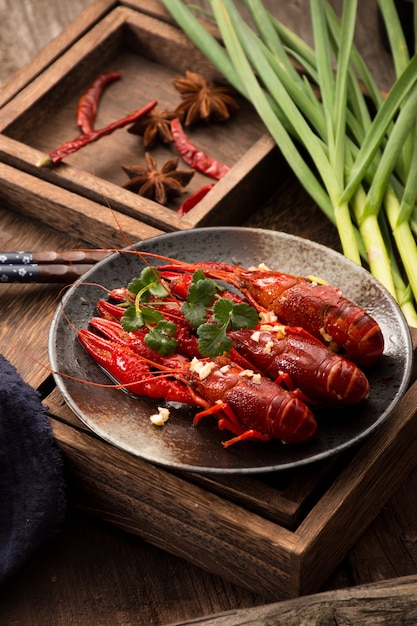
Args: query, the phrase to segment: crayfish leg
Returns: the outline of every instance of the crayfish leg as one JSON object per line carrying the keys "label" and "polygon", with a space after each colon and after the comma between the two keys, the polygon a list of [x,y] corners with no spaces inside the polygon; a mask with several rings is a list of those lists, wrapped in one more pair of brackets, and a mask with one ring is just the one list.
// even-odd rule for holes
{"label": "crayfish leg", "polygon": [[213,405],[207,409],[198,413],[195,417],[193,422],[195,426],[201,418],[207,415],[215,415],[219,413],[224,415],[218,419],[218,426],[219,430],[228,430],[236,434],[237,436],[222,443],[223,447],[228,447],[233,444],[246,439],[255,439],[263,441],[269,440],[269,437],[253,429],[244,431],[239,422],[235,414],[227,403],[220,402]]}
{"label": "crayfish leg", "polygon": [[276,385],[282,386],[292,392],[294,396],[309,405],[316,405],[319,403],[313,400],[299,388],[296,388],[291,377],[288,373],[284,372],[280,372],[278,376],[274,381]]}
{"label": "crayfish leg", "polygon": [[221,431],[226,429],[240,436],[244,432],[235,414],[229,405],[223,402],[218,402],[208,408],[196,414],[192,423],[195,425],[204,417],[208,415],[216,415],[221,414],[218,421],[218,427]]}
{"label": "crayfish leg", "polygon": [[289,390],[294,391],[295,387],[291,377],[288,373],[281,371],[275,380],[274,379],[275,384],[282,386],[283,385]]}
{"label": "crayfish leg", "polygon": [[222,443],[223,447],[228,447],[240,441],[248,439],[254,439],[264,441],[268,441],[269,437],[255,430],[247,430],[239,435]]}

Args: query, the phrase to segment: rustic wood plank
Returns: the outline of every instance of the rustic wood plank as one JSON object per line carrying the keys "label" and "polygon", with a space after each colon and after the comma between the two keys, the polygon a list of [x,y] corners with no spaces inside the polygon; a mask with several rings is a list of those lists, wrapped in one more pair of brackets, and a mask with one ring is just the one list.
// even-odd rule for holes
{"label": "rustic wood plank", "polygon": [[[62,163],[59,167],[59,173],[45,168],[41,171],[35,165],[40,156],[40,152],[15,140],[0,134],[0,157],[3,162],[17,170],[15,178],[19,178],[19,172],[25,172],[31,175],[35,187],[41,187],[43,183],[38,181],[46,181],[49,187],[58,183],[57,189],[61,187],[63,180],[65,180],[65,190],[78,195],[81,199],[84,195],[87,199],[86,206],[93,206],[93,202],[97,203],[97,211],[102,213],[101,207],[106,207],[108,215],[113,211],[122,213],[149,225],[148,236],[153,236],[158,233],[184,229],[192,227],[192,223],[185,217],[180,217],[174,211],[131,192],[115,186],[110,182],[95,176],[93,164],[91,172],[81,171],[66,163]],[[34,199],[31,194],[25,204],[29,205]]]}
{"label": "rustic wood plank", "polygon": [[[37,119],[39,124],[47,124],[54,110],[60,106],[62,97],[60,91],[56,89],[58,85],[68,97],[68,93],[79,93],[86,74],[90,72],[89,64],[92,64],[92,69],[96,68],[101,58],[106,62],[110,62],[113,52],[120,26],[125,20],[125,12],[123,8],[117,8],[110,16],[106,16],[91,27],[89,31],[79,39],[73,43],[68,52],[62,51],[52,65],[39,75],[34,77],[32,81],[13,98],[13,103],[6,104],[0,110],[0,129],[2,130],[17,118],[19,131],[23,137],[30,131],[31,124]],[[44,100],[30,110],[30,116],[22,117],[28,108],[28,103],[38,102],[45,93]],[[74,73],[74,67],[85,57],[85,65],[79,73]],[[108,50],[105,49],[105,44],[113,44],[108,46]]]}
{"label": "rustic wood plank", "polygon": [[312,505],[320,496],[326,485],[336,473],[337,460],[329,460],[331,461],[315,465],[314,470],[301,468],[283,473],[275,473],[259,479],[242,476],[218,476],[214,477],[200,474],[191,474],[187,477],[193,482],[204,487],[210,491],[244,507],[290,530],[295,530]]}
{"label": "rustic wood plank", "polygon": [[[22,89],[61,55],[62,51],[67,49],[84,34],[89,25],[98,21],[116,4],[116,0],[96,0],[91,3],[87,0],[75,0],[69,4],[66,0],[54,2],[54,11],[51,13],[48,0],[39,0],[33,5],[34,12],[28,9],[28,2],[15,2],[8,7],[14,11],[7,11],[3,16],[1,26],[2,42],[8,42],[8,52],[5,63],[2,63],[0,73],[1,88],[0,93],[0,107],[6,104]],[[34,28],[32,19],[36,21],[36,28]]]}
{"label": "rustic wood plank", "polygon": [[78,626],[133,624],[138,626],[161,625],[174,621],[231,609],[255,606],[264,603],[265,599],[227,582],[157,548],[137,537],[70,508],[64,524],[58,536],[51,539],[14,578],[0,588],[0,623],[5,626],[52,626],[74,624]]}
{"label": "rustic wood plank", "polygon": [[400,624],[411,626],[417,622],[417,576],[411,576],[358,587],[317,594],[283,602],[234,611],[175,623],[170,626],[267,626],[271,624],[275,626],[298,626],[302,624],[353,624],[357,626],[367,626],[371,623],[383,626],[396,626]]}
{"label": "rustic wood plank", "polygon": [[[53,225],[56,229],[67,233],[71,236],[83,238],[83,240],[97,247],[114,248],[126,247],[127,242],[134,243],[150,237],[162,234],[164,232],[125,215],[113,213],[108,207],[104,207],[87,199],[56,186],[48,182],[38,179],[0,162],[0,198],[6,203],[7,207],[25,215],[37,219],[43,223]],[[27,189],[32,191],[28,200]]]}

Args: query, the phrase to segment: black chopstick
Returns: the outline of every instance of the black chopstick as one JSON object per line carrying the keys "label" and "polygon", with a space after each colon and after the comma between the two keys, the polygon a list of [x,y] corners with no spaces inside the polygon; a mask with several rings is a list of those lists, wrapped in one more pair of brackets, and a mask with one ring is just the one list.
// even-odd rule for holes
{"label": "black chopstick", "polygon": [[14,251],[0,252],[0,265],[4,265],[49,264],[57,264],[76,263],[93,264],[105,258],[116,251],[109,249],[73,249],[62,251],[53,251],[49,250],[43,251]]}
{"label": "black chopstick", "polygon": [[20,251],[0,252],[0,283],[70,283],[79,278],[97,262],[107,257],[116,251],[109,249],[74,249],[63,251]]}
{"label": "black chopstick", "polygon": [[67,265],[57,264],[47,264],[43,265],[33,264],[11,264],[9,265],[0,265],[0,283],[71,283],[89,270],[94,265],[88,264],[71,264]]}

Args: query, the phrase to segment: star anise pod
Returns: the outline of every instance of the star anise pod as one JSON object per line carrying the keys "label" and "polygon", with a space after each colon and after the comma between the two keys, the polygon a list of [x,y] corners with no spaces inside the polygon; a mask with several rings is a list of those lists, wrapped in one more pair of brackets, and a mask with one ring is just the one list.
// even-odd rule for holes
{"label": "star anise pod", "polygon": [[146,164],[146,168],[135,165],[131,166],[122,166],[122,168],[129,177],[131,179],[122,186],[142,196],[154,200],[163,205],[167,204],[169,199],[178,196],[183,193],[185,187],[190,181],[194,175],[195,170],[183,171],[177,170],[178,158],[174,158],[166,162],[159,171],[156,161],[149,152],[145,152]]}
{"label": "star anise pod", "polygon": [[226,86],[216,86],[199,74],[194,72],[186,71],[185,77],[178,77],[173,81],[174,87],[180,92],[183,101],[176,107],[175,112],[183,119],[185,126],[190,126],[200,121],[206,122],[213,121],[217,122],[229,119],[231,113],[235,112],[240,107],[234,98],[234,91],[230,88]]}
{"label": "star anise pod", "polygon": [[166,144],[173,141],[170,125],[171,120],[178,116],[174,111],[170,112],[165,109],[158,110],[156,106],[152,111],[138,120],[128,128],[128,132],[137,135],[143,136],[144,140],[143,144],[145,149],[155,145],[158,140]]}

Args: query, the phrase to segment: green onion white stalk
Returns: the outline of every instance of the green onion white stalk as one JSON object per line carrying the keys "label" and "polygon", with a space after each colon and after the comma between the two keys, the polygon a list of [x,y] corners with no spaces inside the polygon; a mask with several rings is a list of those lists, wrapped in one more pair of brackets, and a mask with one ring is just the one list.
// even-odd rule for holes
{"label": "green onion white stalk", "polygon": [[[327,0],[309,0],[315,46],[311,47],[269,13],[260,0],[210,0],[211,10],[222,40],[221,45],[199,21],[188,4],[180,0],[161,0],[185,33],[234,87],[250,101],[296,175],[312,198],[337,228],[344,255],[359,264],[364,262],[397,300],[410,325],[417,327],[416,301],[417,297],[417,174],[417,54],[410,59],[393,0],[378,0],[392,49],[396,80],[384,99],[368,67],[353,43],[357,16],[358,0],[344,2],[340,20]],[[252,20],[253,26],[243,19],[238,4],[244,4]],[[293,69],[296,60],[310,80]],[[317,83],[320,99],[313,91],[311,82]],[[369,101],[376,113],[371,116]],[[414,17],[417,25],[417,2]]]}

